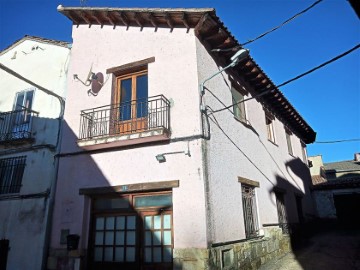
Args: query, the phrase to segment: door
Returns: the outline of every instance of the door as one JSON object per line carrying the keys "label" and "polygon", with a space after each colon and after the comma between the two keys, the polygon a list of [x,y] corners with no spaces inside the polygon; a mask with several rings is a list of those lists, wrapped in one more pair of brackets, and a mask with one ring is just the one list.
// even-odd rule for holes
{"label": "door", "polygon": [[98,198],[93,199],[92,219],[89,248],[89,262],[91,270],[137,269],[146,270],[165,270],[172,269],[173,243],[172,198],[172,194],[168,192],[154,192],[156,193],[136,194],[127,194],[123,196]]}
{"label": "door", "polygon": [[17,93],[14,104],[13,109],[14,113],[12,117],[12,128],[11,126],[12,139],[24,137],[30,131],[31,121],[31,113],[34,90],[26,91]]}
{"label": "door", "polygon": [[147,270],[168,270],[172,269],[172,252],[173,248],[172,225],[172,215],[170,211],[167,211],[159,214],[157,213],[143,213],[142,220],[143,218],[142,239],[142,269]]}
{"label": "door", "polygon": [[141,71],[122,76],[117,77],[116,82],[116,91],[114,97],[115,110],[114,114],[115,132],[120,134],[134,132],[139,132],[147,129],[148,103],[148,83],[147,70]]}

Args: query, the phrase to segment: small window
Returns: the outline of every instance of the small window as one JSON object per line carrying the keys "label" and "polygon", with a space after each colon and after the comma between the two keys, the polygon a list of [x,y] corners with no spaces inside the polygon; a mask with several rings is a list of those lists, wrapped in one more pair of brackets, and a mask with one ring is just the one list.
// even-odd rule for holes
{"label": "small window", "polygon": [[305,164],[309,164],[307,162],[307,152],[306,145],[303,143],[301,143],[302,157]]}
{"label": "small window", "polygon": [[267,114],[266,115],[266,120],[267,134],[268,140],[269,140],[274,143],[275,143],[275,136],[274,132],[273,117],[271,115]]}
{"label": "small window", "polygon": [[26,156],[22,156],[20,157],[12,158],[0,159],[0,194],[19,193],[22,185],[22,180],[25,166]]}
{"label": "small window", "polygon": [[[233,108],[234,116],[239,120],[243,122],[246,122],[246,118],[245,103],[241,101],[244,101],[244,95],[240,93],[240,92],[233,88],[231,90],[232,96]],[[240,102],[242,103],[239,103]]]}
{"label": "small window", "polygon": [[16,96],[13,108],[14,111],[19,111],[19,115],[16,120],[17,124],[21,124],[28,123],[30,122],[32,105],[33,102],[34,90],[30,90],[26,91],[18,92]]}
{"label": "small window", "polygon": [[244,218],[245,230],[246,238],[256,237],[258,234],[258,230],[259,230],[258,226],[257,213],[256,199],[255,192],[255,187],[248,185],[242,184],[242,194],[243,210]]}
{"label": "small window", "polygon": [[285,127],[286,138],[287,142],[288,152],[290,155],[293,155],[293,152],[291,139],[292,135],[291,131],[286,128]]}

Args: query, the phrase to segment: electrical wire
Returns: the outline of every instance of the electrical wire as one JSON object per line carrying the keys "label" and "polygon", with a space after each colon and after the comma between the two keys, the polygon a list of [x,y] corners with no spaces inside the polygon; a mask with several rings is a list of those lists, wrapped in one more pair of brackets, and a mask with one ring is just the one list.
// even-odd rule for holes
{"label": "electrical wire", "polygon": [[279,25],[267,31],[255,38],[241,44],[237,46],[231,48],[225,49],[213,49],[212,51],[222,52],[223,51],[231,51],[251,43],[259,39],[280,28],[294,19],[299,16],[303,14],[314,7],[318,4],[324,0],[318,0],[307,8],[301,11],[285,21]]}
{"label": "electrical wire", "polygon": [[331,144],[336,143],[349,142],[356,141],[360,141],[360,138],[356,138],[354,139],[345,139],[341,140],[329,141],[316,141],[313,143],[324,144]]}
{"label": "electrical wire", "polygon": [[343,57],[359,48],[360,48],[360,44],[357,44],[357,45],[345,52],[311,69],[297,76],[278,85],[273,88],[264,91],[258,94],[246,99],[244,99],[238,102],[217,110],[214,110],[213,113],[222,112],[220,111],[226,110],[234,106],[239,104],[262,96],[268,93],[277,90],[275,89],[285,85],[290,84],[289,83],[299,79],[304,76],[309,74],[333,62]]}

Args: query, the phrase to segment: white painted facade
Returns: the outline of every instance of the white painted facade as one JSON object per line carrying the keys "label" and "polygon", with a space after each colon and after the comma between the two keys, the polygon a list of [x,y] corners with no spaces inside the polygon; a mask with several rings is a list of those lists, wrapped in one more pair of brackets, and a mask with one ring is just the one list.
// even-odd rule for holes
{"label": "white painted facade", "polygon": [[[54,188],[56,176],[56,162],[54,157],[58,150],[57,145],[57,139],[59,131],[60,104],[57,98],[47,94],[28,83],[0,69],[0,80],[2,88],[2,94],[0,100],[0,113],[14,111],[14,103],[18,93],[34,90],[31,110],[38,112],[38,116],[33,116],[30,121],[32,136],[35,140],[31,142],[14,143],[11,139],[5,144],[2,136],[0,143],[0,160],[22,156],[26,156],[25,167],[21,183],[20,191],[15,193],[1,192],[0,197],[0,238],[9,240],[9,249],[6,270],[30,269],[37,270],[42,268],[44,254],[46,250],[46,238],[49,210],[49,205],[51,201],[50,190]],[[0,53],[0,64],[19,74],[25,78],[45,88],[62,97],[66,95],[66,85],[67,67],[70,55],[70,51],[64,43],[30,36],[26,36]],[[0,131],[2,135],[7,132],[3,125]],[[0,186],[4,184],[4,175],[2,175]]]}

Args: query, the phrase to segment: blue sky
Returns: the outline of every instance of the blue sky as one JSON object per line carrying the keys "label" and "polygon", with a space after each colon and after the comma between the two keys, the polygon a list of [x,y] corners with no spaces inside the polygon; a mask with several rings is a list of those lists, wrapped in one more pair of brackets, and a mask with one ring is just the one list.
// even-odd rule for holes
{"label": "blue sky", "polygon": [[[283,27],[261,39],[246,46],[250,50],[253,57],[275,84],[279,84],[304,72],[342,53],[358,44],[360,40],[360,21],[347,0],[324,0],[312,9]],[[294,106],[317,133],[317,141],[329,141],[360,138],[360,49],[337,61],[280,89]],[[278,25],[293,15],[311,5],[314,1],[271,0],[197,1],[161,1],[157,0],[139,1],[127,1],[87,0],[85,5],[92,6],[146,7],[216,7],[217,14],[237,39],[241,42],[245,42]],[[60,40],[71,41],[71,22],[57,11],[56,7],[60,4],[64,6],[81,6],[81,0],[64,0],[60,1],[46,0],[0,0],[0,51],[25,35],[31,35]],[[324,161],[327,162],[352,159],[355,152],[360,152],[360,141],[329,144],[308,144],[308,155],[322,154]]]}

